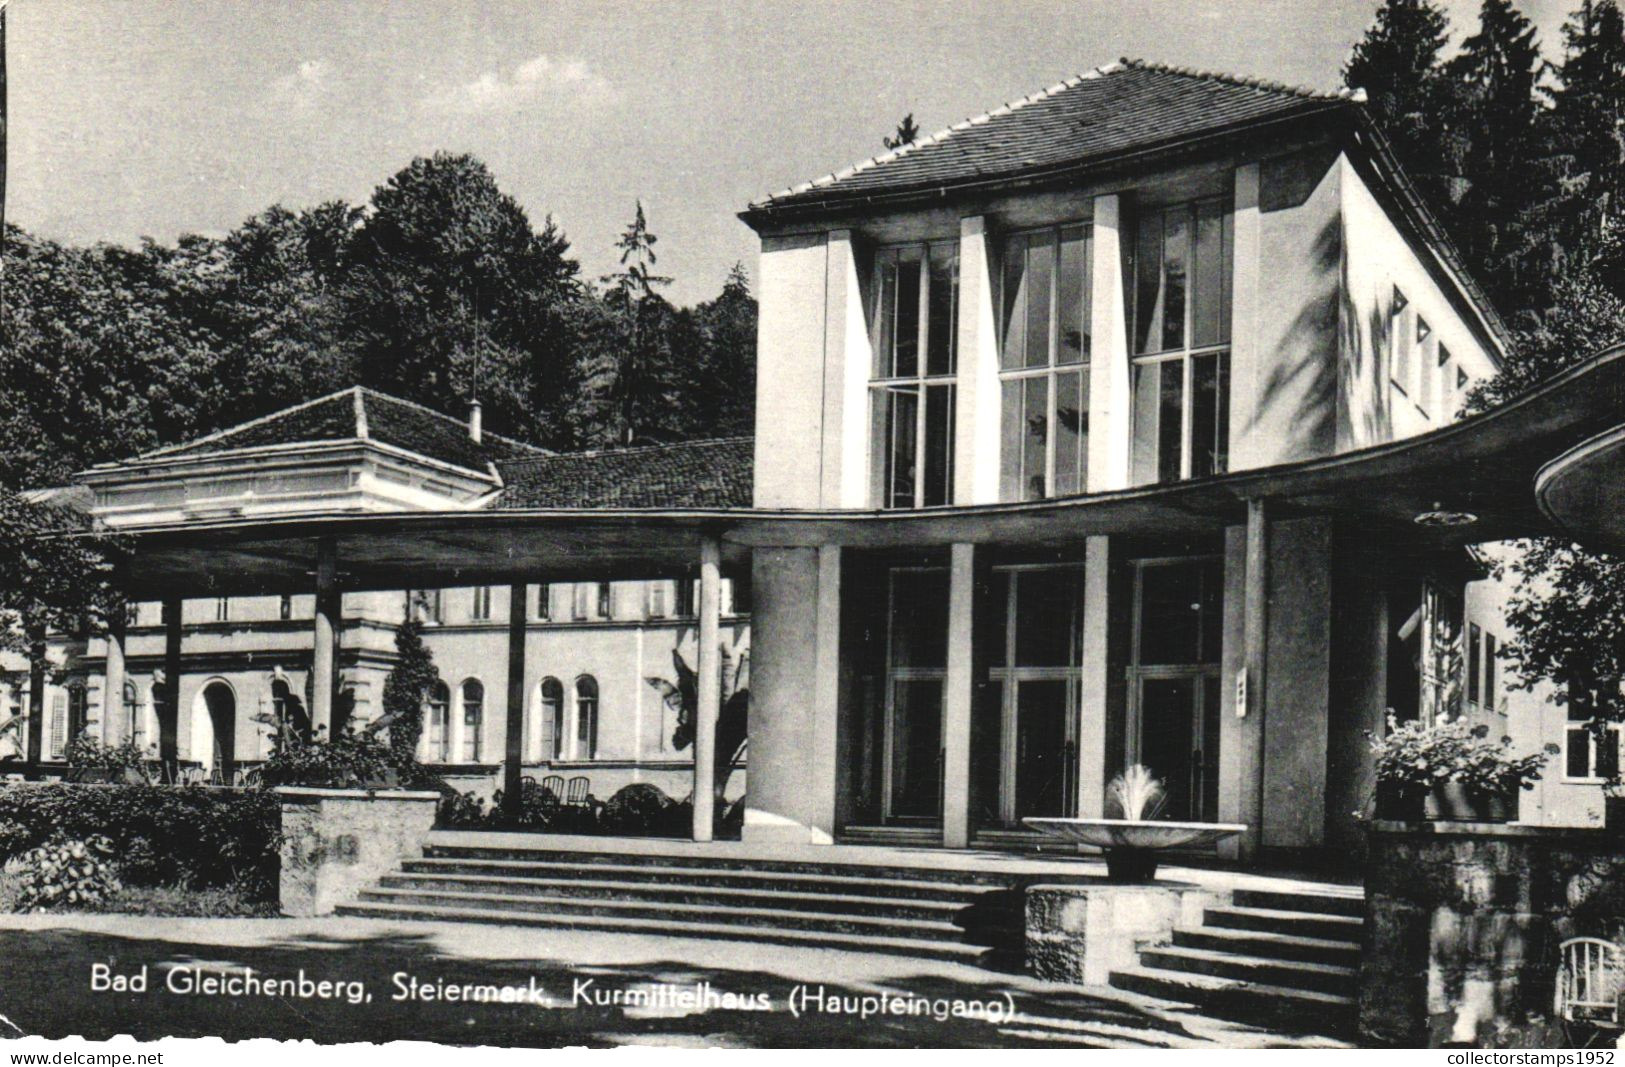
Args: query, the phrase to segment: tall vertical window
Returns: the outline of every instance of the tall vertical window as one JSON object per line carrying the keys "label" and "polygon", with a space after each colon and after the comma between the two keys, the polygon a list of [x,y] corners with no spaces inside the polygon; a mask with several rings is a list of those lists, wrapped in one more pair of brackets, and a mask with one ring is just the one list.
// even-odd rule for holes
{"label": "tall vertical window", "polygon": [[68,741],[79,739],[87,730],[89,721],[88,692],[84,684],[75,682],[67,688]]}
{"label": "tall vertical window", "polygon": [[279,597],[279,619],[285,621],[291,620],[293,616],[292,603],[292,599],[291,595],[283,595]]}
{"label": "tall vertical window", "polygon": [[1002,389],[1001,500],[1018,501],[1076,494],[1083,491],[1088,441],[1088,426],[1092,230],[1084,224],[1010,236],[1004,244],[1001,274],[1001,321],[1000,358]]}
{"label": "tall vertical window", "polygon": [[1498,656],[1497,637],[1492,633],[1485,633],[1483,698],[1485,709],[1495,711],[1499,710],[1498,682],[1497,677],[1498,669],[1497,662]]}
{"label": "tall vertical window", "polygon": [[444,682],[436,682],[430,689],[428,697],[428,721],[427,740],[429,761],[443,763],[450,760],[450,712],[451,700],[449,688]]}
{"label": "tall vertical window", "polygon": [[1474,623],[1469,625],[1469,634],[1467,654],[1467,698],[1469,703],[1475,705],[1480,704],[1481,694],[1481,649],[1482,631],[1478,624]]}
{"label": "tall vertical window", "polygon": [[1140,219],[1136,238],[1132,469],[1135,485],[1222,473],[1228,468],[1233,217],[1227,201],[1208,201],[1148,212]]}
{"label": "tall vertical window", "polygon": [[1425,319],[1419,315],[1415,317],[1414,348],[1417,366],[1416,403],[1422,415],[1431,419],[1433,412],[1435,379],[1437,375],[1436,361],[1432,350],[1435,346],[1433,332]]}
{"label": "tall vertical window", "polygon": [[1410,386],[1411,339],[1406,327],[1408,300],[1397,287],[1393,289],[1389,315],[1389,328],[1388,333],[1390,344],[1389,360],[1390,366],[1390,382],[1403,394],[1408,395]]}
{"label": "tall vertical window", "polygon": [[537,585],[536,604],[536,620],[547,621],[552,618],[551,603],[551,583],[543,582]]}
{"label": "tall vertical window", "polygon": [[1564,779],[1571,781],[1610,781],[1619,774],[1622,724],[1612,720],[1606,707],[1599,707],[1598,694],[1572,687],[1567,705],[1567,723],[1563,747]]}
{"label": "tall vertical window", "polygon": [[871,324],[875,363],[871,385],[873,496],[884,508],[910,508],[948,504],[952,498],[952,467],[957,335],[958,266],[956,242],[883,249],[876,254]]}
{"label": "tall vertical window", "polygon": [[461,690],[461,709],[463,732],[460,759],[464,762],[477,762],[481,758],[484,690],[482,683],[474,679],[464,681]]}
{"label": "tall vertical window", "polygon": [[215,622],[226,622],[230,620],[230,600],[226,597],[217,597],[215,603]]}
{"label": "tall vertical window", "polygon": [[599,581],[596,585],[596,610],[598,618],[607,619],[612,617],[611,583]]}
{"label": "tall vertical window", "polygon": [[68,704],[66,691],[59,689],[52,695],[49,739],[50,743],[49,750],[45,755],[49,758],[59,758],[63,755],[70,736],[68,732]]}
{"label": "tall vertical window", "polygon": [[1446,346],[1441,343],[1438,347],[1437,361],[1441,396],[1441,421],[1448,422],[1454,418],[1457,404],[1455,377],[1456,373],[1451,353]]}
{"label": "tall vertical window", "polygon": [[583,676],[576,681],[576,732],[573,758],[581,760],[595,759],[598,727],[599,692],[596,680],[590,676]]}
{"label": "tall vertical window", "polygon": [[679,578],[674,584],[674,614],[678,617],[692,617],[695,613],[695,581],[689,578]]}
{"label": "tall vertical window", "polygon": [[558,761],[566,757],[568,733],[565,720],[564,694],[561,684],[556,678],[548,677],[543,680],[540,687],[540,717],[543,733],[542,758]]}
{"label": "tall vertical window", "polygon": [[122,697],[122,716],[125,740],[133,744],[139,749],[145,749],[145,725],[138,688],[133,681],[126,681]]}
{"label": "tall vertical window", "polygon": [[470,618],[479,621],[489,620],[492,616],[492,590],[490,586],[474,587]]}
{"label": "tall vertical window", "polygon": [[662,581],[650,581],[646,587],[647,594],[646,613],[649,618],[663,618],[668,614],[667,603],[667,584]]}

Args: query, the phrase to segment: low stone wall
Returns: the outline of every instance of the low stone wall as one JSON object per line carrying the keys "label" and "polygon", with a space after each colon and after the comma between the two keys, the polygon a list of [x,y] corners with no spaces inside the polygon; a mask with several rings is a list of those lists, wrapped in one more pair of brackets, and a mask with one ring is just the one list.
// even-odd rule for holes
{"label": "low stone wall", "polygon": [[1625,839],[1604,831],[1470,823],[1377,823],[1370,829],[1366,892],[1366,942],[1359,975],[1360,1029],[1366,1040],[1411,1047],[1482,1040],[1501,1022],[1521,1022],[1530,1014],[1550,1014],[1560,942],[1576,935],[1620,939],[1625,933]]}
{"label": "low stone wall", "polygon": [[338,904],[355,899],[359,892],[406,859],[419,857],[425,840],[433,826],[439,794],[434,792],[348,790],[282,787],[275,790],[281,803],[282,842],[279,899],[282,913],[296,918],[331,914]]}
{"label": "low stone wall", "polygon": [[1119,884],[1103,881],[1086,884],[1048,884],[1028,886],[1025,893],[1025,964],[1029,973],[1045,980],[1105,985],[1112,970],[1138,965],[1139,946],[1167,943],[1175,926],[1199,926],[1204,908],[1224,903],[1217,892],[1186,883],[1170,882]]}

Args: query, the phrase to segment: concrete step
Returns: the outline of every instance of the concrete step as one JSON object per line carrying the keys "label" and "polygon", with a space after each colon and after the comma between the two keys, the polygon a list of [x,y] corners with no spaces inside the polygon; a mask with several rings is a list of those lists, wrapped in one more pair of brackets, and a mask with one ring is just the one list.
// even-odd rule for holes
{"label": "concrete step", "polygon": [[843,888],[815,884],[784,889],[769,889],[756,886],[720,886],[579,877],[531,878],[409,870],[405,873],[385,875],[381,881],[382,888],[584,898],[634,900],[725,907],[760,907],[890,918],[917,919],[952,922],[961,917],[1004,918],[1010,926],[1021,924],[1022,908],[950,899],[884,897],[832,891]]}
{"label": "concrete step", "polygon": [[1289,1032],[1339,1036],[1353,1033],[1358,1008],[1352,996],[1248,982],[1224,977],[1140,966],[1113,971],[1109,982],[1114,987],[1176,1003],[1196,1006],[1204,1013]]}
{"label": "concrete step", "polygon": [[1239,889],[1233,893],[1233,902],[1236,906],[1262,909],[1306,912],[1314,914],[1364,918],[1364,894],[1338,895],[1269,890]]}
{"label": "concrete step", "polygon": [[697,921],[672,917],[653,919],[622,915],[608,916],[507,911],[477,906],[439,906],[422,902],[362,900],[338,906],[336,914],[385,919],[464,922],[540,928],[592,930],[650,936],[732,940],[887,954],[981,965],[1007,958],[1007,953],[961,942],[930,940]]}
{"label": "concrete step", "polygon": [[1260,931],[1203,926],[1194,928],[1176,928],[1172,935],[1173,946],[1284,960],[1296,960],[1350,967],[1357,966],[1361,949],[1358,943],[1346,941],[1271,933]]}
{"label": "concrete step", "polygon": [[1252,984],[1350,996],[1355,993],[1356,968],[1295,960],[1241,955],[1232,952],[1176,946],[1156,946],[1143,949],[1139,953],[1141,965],[1148,968],[1236,979]]}
{"label": "concrete step", "polygon": [[730,925],[927,941],[963,942],[973,937],[1001,947],[1019,943],[1020,932],[990,928],[970,931],[950,921],[880,917],[835,913],[811,913],[782,908],[695,905],[643,900],[603,899],[464,891],[378,888],[362,891],[361,900],[365,902],[460,909],[473,908],[491,912],[610,917],[691,922],[713,926]]}
{"label": "concrete step", "polygon": [[839,874],[771,871],[748,869],[711,869],[703,866],[593,863],[449,857],[434,857],[404,862],[403,869],[408,874],[450,874],[543,879],[585,879],[672,885],[727,887],[826,892],[905,899],[953,900],[968,904],[1007,896],[1012,909],[1022,908],[1020,894],[999,884],[953,882],[915,878],[873,877],[852,873],[850,868]]}
{"label": "concrete step", "polygon": [[1323,915],[1293,910],[1227,906],[1204,909],[1203,926],[1270,932],[1305,937],[1358,942],[1363,926],[1363,920],[1350,916]]}

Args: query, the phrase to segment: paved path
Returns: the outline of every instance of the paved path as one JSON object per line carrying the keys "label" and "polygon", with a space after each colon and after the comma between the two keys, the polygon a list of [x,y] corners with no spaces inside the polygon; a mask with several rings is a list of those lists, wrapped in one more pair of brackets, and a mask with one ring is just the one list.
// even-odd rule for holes
{"label": "paved path", "polygon": [[[730,942],[473,925],[389,922],[366,919],[166,919],[97,915],[0,916],[0,1011],[26,1032],[49,1037],[182,1036],[309,1038],[324,1042],[408,1039],[511,1046],[652,1044],[775,1047],[805,1045],[902,1047],[971,1046],[1161,1047],[1326,1045],[1325,1039],[1299,1038],[1193,1017],[1151,1000],[1108,989],[1073,987],[959,965],[872,954]],[[334,995],[210,995],[170,990],[211,975],[240,976],[246,966],[260,979],[332,983]],[[414,978],[421,988],[490,985],[545,992],[547,1003],[497,1003],[393,998]],[[799,1019],[787,1007],[798,986],[825,993],[824,1003],[862,1012],[861,997],[892,993],[891,1011],[863,1016],[805,1010]],[[138,976],[146,967],[147,991],[91,991],[93,976]],[[934,1010],[996,1004],[979,1017],[935,1019]],[[712,1007],[697,1010],[680,1003],[698,988],[711,995]],[[745,1010],[765,996],[768,1010]]]}

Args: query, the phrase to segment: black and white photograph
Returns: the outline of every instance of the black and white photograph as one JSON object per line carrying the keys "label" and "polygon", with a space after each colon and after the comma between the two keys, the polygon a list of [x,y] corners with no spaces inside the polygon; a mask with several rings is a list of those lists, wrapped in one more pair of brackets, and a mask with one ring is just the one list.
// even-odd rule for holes
{"label": "black and white photograph", "polygon": [[370,1067],[414,1051],[476,1066],[499,1049],[782,1049],[1438,1050],[1437,1063],[1611,1065],[1625,1032],[1625,0],[0,0],[0,1037],[10,1064],[166,1065],[237,1055]]}

